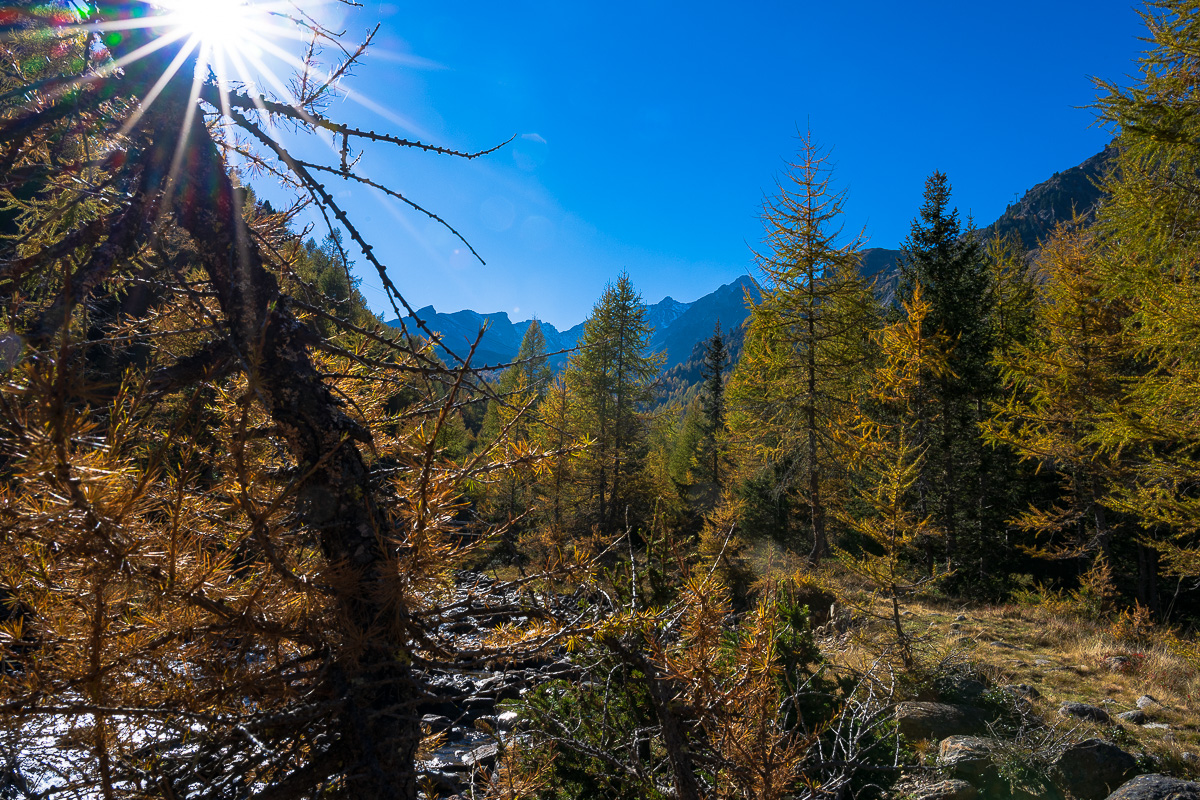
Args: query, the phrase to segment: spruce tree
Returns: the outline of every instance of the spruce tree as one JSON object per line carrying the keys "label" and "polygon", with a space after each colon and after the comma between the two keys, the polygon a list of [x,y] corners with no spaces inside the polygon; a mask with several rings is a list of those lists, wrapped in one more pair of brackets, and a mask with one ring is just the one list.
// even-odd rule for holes
{"label": "spruce tree", "polygon": [[[930,306],[923,323],[926,335],[945,334],[954,344],[948,369],[924,400],[926,406],[917,446],[929,449],[927,462],[914,482],[923,502],[945,532],[946,556],[954,562],[965,552],[984,553],[984,509],[988,507],[985,453],[977,431],[986,403],[996,390],[995,373],[990,361],[993,344],[991,281],[979,238],[970,222],[964,231],[956,209],[950,208],[951,186],[945,173],[934,172],[926,181],[922,206],[902,250],[900,296],[911,296],[914,286],[920,285]],[[985,566],[981,557],[976,564],[982,574]],[[974,541],[960,542],[968,534]]]}
{"label": "spruce tree", "polygon": [[728,361],[728,347],[718,318],[713,334],[705,343],[705,354],[701,369],[702,387],[701,400],[705,423],[703,447],[705,464],[710,468],[709,478],[714,483],[720,484],[721,441],[726,427],[725,386],[724,372]]}

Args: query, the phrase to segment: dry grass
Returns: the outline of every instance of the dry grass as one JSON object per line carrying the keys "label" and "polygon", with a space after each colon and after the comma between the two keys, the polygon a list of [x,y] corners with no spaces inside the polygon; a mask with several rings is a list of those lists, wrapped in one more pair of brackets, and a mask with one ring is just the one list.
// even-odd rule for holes
{"label": "dry grass", "polygon": [[[1097,736],[1116,741],[1133,753],[1141,750],[1159,760],[1159,768],[1177,775],[1200,778],[1200,660],[1195,657],[1196,644],[1181,641],[1168,632],[1139,629],[1137,639],[1128,638],[1128,625],[1091,621],[1036,606],[1008,605],[970,608],[934,600],[914,600],[905,604],[904,628],[918,639],[923,672],[963,671],[975,673],[994,686],[1027,684],[1041,693],[1031,707],[1048,725],[1075,739]],[[843,669],[862,670],[883,655],[887,659],[895,639],[889,623],[865,615],[853,634],[823,639],[828,658]],[[1104,707],[1114,719],[1113,725],[1099,726],[1060,716],[1057,709],[1068,700]],[[1164,730],[1118,721],[1115,714],[1137,708],[1137,700],[1146,694],[1159,701],[1145,710],[1151,722],[1169,726]],[[879,598],[872,600],[862,586],[848,585],[839,587],[854,604],[883,616],[887,609]],[[914,679],[910,691],[920,699],[930,699],[928,687]]]}

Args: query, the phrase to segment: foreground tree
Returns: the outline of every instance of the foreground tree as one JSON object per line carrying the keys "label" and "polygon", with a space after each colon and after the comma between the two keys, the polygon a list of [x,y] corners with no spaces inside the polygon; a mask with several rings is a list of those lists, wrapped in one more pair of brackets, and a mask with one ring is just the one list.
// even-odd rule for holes
{"label": "foreground tree", "polygon": [[1143,15],[1152,45],[1141,61],[1141,83],[1128,89],[1101,82],[1100,113],[1119,130],[1117,163],[1105,187],[1111,196],[1099,213],[1098,225],[1103,241],[1095,265],[1104,282],[1103,299],[1129,309],[1123,327],[1129,359],[1136,359],[1136,369],[1127,369],[1120,402],[1109,405],[1091,440],[1105,455],[1119,455],[1132,465],[1132,474],[1115,487],[1108,504],[1112,509],[1136,517],[1147,529],[1161,531],[1161,539],[1142,538],[1138,550],[1139,594],[1147,604],[1154,604],[1158,553],[1163,553],[1168,570],[1179,577],[1200,575],[1200,455],[1200,380],[1196,321],[1200,312],[1200,246],[1197,238],[1200,222],[1194,199],[1200,187],[1197,171],[1200,166],[1200,128],[1194,79],[1200,35],[1200,4],[1194,0],[1152,0]]}
{"label": "foreground tree", "polygon": [[[890,604],[890,616],[904,668],[913,668],[912,640],[901,621],[901,601],[946,576],[934,569],[917,576],[911,566],[920,550],[928,551],[943,534],[922,504],[915,487],[923,470],[928,448],[920,445],[928,419],[925,399],[934,383],[946,375],[951,347],[945,334],[928,334],[924,324],[931,309],[917,284],[909,301],[901,303],[906,316],[878,332],[879,362],[872,372],[865,397],[859,397],[842,434],[859,479],[855,483],[859,493],[857,513],[840,513],[842,522],[865,539],[867,545],[855,551],[838,551],[844,564],[875,587]],[[868,606],[862,611],[874,615],[874,610]]]}
{"label": "foreground tree", "polygon": [[[399,304],[404,304],[379,260],[314,174],[323,171],[357,183],[350,143],[376,141],[429,150],[441,149],[339,125],[319,112],[348,63],[323,76],[308,68],[295,82],[296,97],[252,98],[197,67],[196,40],[164,34],[144,4],[107,1],[89,5],[10,3],[0,18],[8,57],[0,68],[0,182],[6,238],[0,248],[0,283],[9,335],[0,423],[3,493],[0,582],[7,608],[1,644],[3,723],[27,747],[50,736],[70,763],[62,778],[90,796],[416,797],[420,721],[433,673],[455,661],[522,649],[512,642],[466,654],[440,631],[451,599],[462,610],[482,601],[473,591],[455,599],[452,570],[468,553],[453,521],[460,491],[481,465],[450,469],[438,448],[462,391],[476,379],[468,368],[449,373],[418,347],[351,320],[352,282],[311,285],[294,265],[323,253],[330,269],[349,267],[337,235],[306,256],[288,224],[298,209],[275,215],[231,179],[227,160],[235,155],[284,178],[338,219]],[[341,166],[303,162],[269,133],[282,124],[340,133]],[[329,44],[331,36],[302,17],[295,25]],[[49,755],[26,756],[39,770]]]}

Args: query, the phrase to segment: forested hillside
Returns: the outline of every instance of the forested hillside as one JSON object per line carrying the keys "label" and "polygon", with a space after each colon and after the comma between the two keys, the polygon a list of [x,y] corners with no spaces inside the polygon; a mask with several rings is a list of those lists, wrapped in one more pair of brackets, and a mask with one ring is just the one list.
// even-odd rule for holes
{"label": "forested hillside", "polygon": [[[1155,0],[1146,11],[1147,49],[1134,87],[1096,82],[1096,113],[1117,138],[1103,154],[1034,188],[993,226],[977,231],[957,210],[951,176],[935,170],[904,210],[910,230],[896,258],[844,233],[847,196],[817,135],[805,131],[760,208],[753,274],[696,301],[647,304],[627,272],[613,276],[578,329],[410,308],[399,282],[330,187],[386,193],[456,237],[442,217],[364,172],[365,152],[483,160],[504,146],[460,151],[338,121],[339,98],[375,34],[356,44],[299,11],[272,8],[269,45],[306,47],[296,75],[265,97],[248,92],[246,75],[206,61],[193,28],[164,34],[160,5],[9,2],[0,20],[0,291],[5,299],[0,368],[0,798],[311,798],[641,799],[1030,798],[1131,800],[1200,797],[1200,480],[1200,206],[1200,113],[1195,102],[1200,0]],[[386,287],[393,327],[365,306],[356,266]],[[260,200],[271,181],[293,204]]]}

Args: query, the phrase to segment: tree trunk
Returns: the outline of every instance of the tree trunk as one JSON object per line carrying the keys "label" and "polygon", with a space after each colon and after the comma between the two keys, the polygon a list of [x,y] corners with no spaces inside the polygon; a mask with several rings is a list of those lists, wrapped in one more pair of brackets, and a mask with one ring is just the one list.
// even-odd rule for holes
{"label": "tree trunk", "polygon": [[[302,523],[317,534],[327,563],[350,567],[359,580],[338,599],[347,641],[364,643],[354,655],[335,656],[335,684],[327,689],[340,704],[330,760],[341,763],[345,773],[342,794],[351,797],[416,798],[415,755],[420,739],[419,716],[415,714],[416,678],[395,660],[396,641],[385,636],[377,620],[403,616],[403,609],[382,606],[385,554],[381,547],[387,525],[368,489],[372,479],[354,440],[366,441],[367,434],[339,408],[308,355],[307,344],[312,335],[292,314],[274,276],[265,269],[262,256],[241,219],[244,194],[233,187],[219,152],[198,113],[188,114],[194,62],[189,59],[146,111],[132,137],[148,151],[147,174],[156,185],[143,187],[150,201],[190,235],[217,296],[229,335],[251,375],[251,384],[284,437],[302,472],[312,470],[297,494]],[[127,78],[159,76],[175,53],[168,47],[127,71]],[[144,34],[131,32],[117,56],[135,48]],[[171,186],[173,167],[179,180]]]}

